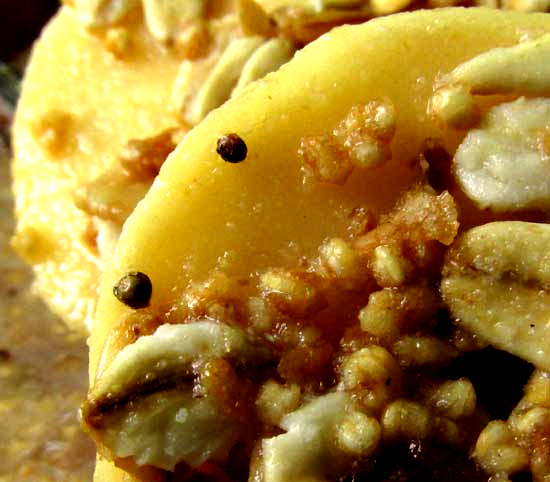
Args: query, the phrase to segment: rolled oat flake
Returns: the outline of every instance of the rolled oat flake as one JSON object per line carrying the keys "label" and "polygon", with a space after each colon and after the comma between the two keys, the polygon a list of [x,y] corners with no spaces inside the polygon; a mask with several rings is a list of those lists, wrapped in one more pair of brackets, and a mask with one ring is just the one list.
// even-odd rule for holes
{"label": "rolled oat flake", "polygon": [[217,152],[226,162],[233,163],[238,163],[243,161],[247,155],[247,147],[245,142],[238,134],[230,133],[219,138],[217,142]]}
{"label": "rolled oat flake", "polygon": [[113,288],[113,294],[118,300],[130,307],[136,309],[143,308],[149,305],[152,292],[152,284],[150,278],[145,274],[141,272],[129,272],[119,280],[117,284]]}

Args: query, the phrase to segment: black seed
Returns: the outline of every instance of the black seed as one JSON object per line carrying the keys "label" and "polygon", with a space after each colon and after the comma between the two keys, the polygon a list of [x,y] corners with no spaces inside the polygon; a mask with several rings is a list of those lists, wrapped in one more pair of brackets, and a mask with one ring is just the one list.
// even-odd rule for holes
{"label": "black seed", "polygon": [[10,351],[6,349],[0,349],[0,362],[6,362],[10,360],[12,356]]}
{"label": "black seed", "polygon": [[247,155],[247,146],[243,139],[239,135],[232,133],[220,137],[217,142],[217,152],[226,162],[235,163],[243,162]]}
{"label": "black seed", "polygon": [[120,279],[113,289],[113,293],[116,298],[123,303],[135,309],[143,308],[149,305],[150,300],[152,293],[152,285],[148,276],[141,272],[130,272]]}

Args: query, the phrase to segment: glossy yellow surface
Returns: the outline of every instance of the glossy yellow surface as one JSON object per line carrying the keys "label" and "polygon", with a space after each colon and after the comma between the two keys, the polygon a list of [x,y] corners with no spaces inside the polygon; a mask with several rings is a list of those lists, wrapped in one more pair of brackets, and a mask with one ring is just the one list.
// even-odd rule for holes
{"label": "glossy yellow surface", "polygon": [[[153,307],[164,301],[172,288],[183,288],[188,280],[203,280],[222,258],[225,271],[239,276],[288,263],[289,242],[301,254],[313,256],[325,237],[341,235],[347,222],[346,216],[351,208],[360,205],[383,209],[392,203],[411,175],[406,166],[416,155],[426,137],[442,137],[453,152],[462,134],[444,130],[426,115],[426,107],[436,78],[476,55],[493,47],[513,45],[526,36],[536,37],[550,31],[550,17],[543,15],[457,9],[408,13],[372,21],[364,25],[336,29],[299,52],[291,62],[278,71],[246,89],[244,93],[213,112],[189,134],[165,163],[151,190],[126,223],[112,263],[103,279],[95,326],[91,339],[91,380],[95,378],[104,341],[109,331],[129,309],[112,296],[112,286],[126,271],[139,270],[149,274],[153,283]],[[354,104],[367,102],[374,99],[391,99],[397,112],[397,128],[392,147],[394,160],[387,167],[370,171],[356,170],[343,186],[304,183],[297,152],[301,137],[329,133]],[[248,157],[240,164],[225,163],[216,153],[216,141],[220,135],[237,132],[248,145]],[[96,471],[96,481],[134,480],[102,461]]]}

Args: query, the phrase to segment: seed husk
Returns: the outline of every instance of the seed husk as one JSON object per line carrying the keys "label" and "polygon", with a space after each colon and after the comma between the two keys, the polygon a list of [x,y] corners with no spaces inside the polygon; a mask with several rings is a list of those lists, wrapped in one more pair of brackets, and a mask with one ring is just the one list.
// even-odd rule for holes
{"label": "seed husk", "polygon": [[247,147],[245,142],[238,134],[230,133],[219,138],[217,142],[217,152],[226,162],[233,163],[238,163],[243,161],[247,155]]}
{"label": "seed husk", "polygon": [[119,280],[117,284],[113,288],[113,294],[118,300],[130,307],[136,309],[147,307],[149,305],[152,292],[152,284],[150,278],[145,274],[141,272],[129,272]]}

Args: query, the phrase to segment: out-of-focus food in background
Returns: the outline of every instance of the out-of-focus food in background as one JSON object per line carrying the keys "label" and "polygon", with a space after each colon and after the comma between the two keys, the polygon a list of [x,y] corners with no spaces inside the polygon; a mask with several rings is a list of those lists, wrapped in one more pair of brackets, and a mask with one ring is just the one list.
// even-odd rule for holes
{"label": "out-of-focus food in background", "polygon": [[10,240],[15,228],[10,168],[10,127],[19,91],[20,74],[23,70],[31,42],[35,39],[43,25],[58,7],[57,2],[45,0],[0,0],[0,435],[0,480],[7,482],[16,481],[70,481],[79,482],[90,480],[93,472],[95,451],[93,445],[82,432],[77,413],[78,407],[87,389],[87,349],[83,335],[71,332],[63,321],[53,314],[31,288],[34,276],[29,266],[15,254],[10,245]]}

